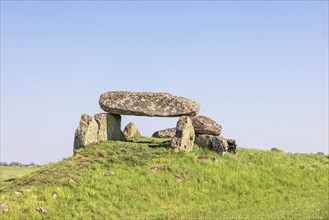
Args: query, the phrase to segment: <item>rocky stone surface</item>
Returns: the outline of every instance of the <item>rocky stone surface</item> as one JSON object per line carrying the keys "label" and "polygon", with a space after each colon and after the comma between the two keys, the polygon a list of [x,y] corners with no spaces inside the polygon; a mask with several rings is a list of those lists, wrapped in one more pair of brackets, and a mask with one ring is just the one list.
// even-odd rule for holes
{"label": "rocky stone surface", "polygon": [[200,108],[199,104],[189,99],[182,97],[172,95],[168,93],[142,92],[113,91],[112,91],[104,93],[100,96],[99,103],[101,108],[105,111],[113,114],[122,115],[150,116],[165,117],[174,117],[187,115],[190,116],[194,116],[198,114]]}
{"label": "rocky stone surface", "polygon": [[284,153],[284,150],[280,149],[276,147],[272,148],[271,147],[271,151],[275,152]]}
{"label": "rocky stone surface", "polygon": [[136,139],[141,136],[140,132],[139,131],[133,122],[130,122],[130,123],[126,125],[123,132],[124,140],[127,141],[132,141]]}
{"label": "rocky stone surface", "polygon": [[94,118],[98,126],[97,135],[97,141],[100,141],[107,140],[107,118],[108,114],[103,113],[99,113],[94,115]]}
{"label": "rocky stone surface", "polygon": [[109,114],[99,113],[92,116],[86,114],[82,114],[80,120],[79,127],[76,129],[74,141],[74,151],[83,147],[89,144],[105,140],[123,140],[123,135],[121,129],[121,119],[120,115],[115,115]]}
{"label": "rocky stone surface", "polygon": [[90,116],[86,114],[82,114],[81,117],[81,119],[79,125],[75,133],[74,144],[74,150],[84,147],[89,144],[98,141],[98,125],[94,117]]}
{"label": "rocky stone surface", "polygon": [[41,207],[37,207],[36,209],[39,213],[43,214],[47,214],[47,210],[45,208]]}
{"label": "rocky stone surface", "polygon": [[205,163],[207,161],[212,161],[216,163],[218,163],[218,159],[214,157],[202,156],[197,156],[196,159],[199,163]]}
{"label": "rocky stone surface", "polygon": [[191,118],[188,116],[180,116],[178,123],[177,121],[176,132],[174,138],[172,139],[171,146],[174,150],[176,152],[183,150],[188,152],[192,150],[194,145],[195,134],[194,129]]}
{"label": "rocky stone surface", "polygon": [[[171,143],[171,147],[176,151],[191,151],[195,143],[204,148],[208,148],[223,155],[226,151],[236,154],[237,146],[235,139],[226,139],[220,136],[222,128],[222,126],[206,116],[197,115],[200,109],[200,105],[194,101],[186,98],[172,95],[168,93],[146,92],[110,91],[101,95],[99,99],[99,105],[106,113],[99,113],[92,116],[82,114],[79,126],[76,130],[74,140],[74,151],[87,145],[96,142],[105,140],[132,141],[141,135],[133,122],[129,123],[125,128],[123,133],[121,130],[121,115],[149,116],[150,117],[180,117],[175,128],[170,128],[158,131],[153,133],[152,137],[163,138],[172,138]],[[283,151],[278,149],[277,151]]]}
{"label": "rocky stone surface", "polygon": [[7,204],[6,203],[2,203],[1,205],[0,203],[0,211],[3,213],[7,213],[9,210],[9,208]]}
{"label": "rocky stone surface", "polygon": [[174,137],[176,132],[176,128],[170,128],[166,129],[154,132],[152,136],[152,137],[159,138],[172,138]]}
{"label": "rocky stone surface", "polygon": [[112,171],[106,171],[106,172],[102,174],[105,176],[113,176],[114,174],[114,172]]}
{"label": "rocky stone surface", "polygon": [[179,174],[175,174],[174,176],[178,182],[182,182],[185,181],[186,177],[183,173]]}
{"label": "rocky stone surface", "polygon": [[202,134],[197,134],[195,138],[195,142],[198,146],[212,150],[222,155],[228,150],[228,144],[225,138],[218,136]]}
{"label": "rocky stone surface", "polygon": [[150,171],[154,173],[157,172],[169,172],[167,171],[171,172],[172,171],[170,167],[167,165],[157,165],[155,166],[154,166],[148,169],[150,170]]}
{"label": "rocky stone surface", "polygon": [[227,139],[229,138],[226,139],[228,146],[228,152],[232,152],[231,153],[235,154],[237,153],[237,149],[238,147],[236,141],[233,139]]}
{"label": "rocky stone surface", "polygon": [[220,136],[214,136],[213,143],[213,150],[218,153],[222,155],[224,155],[224,153],[228,151],[228,144],[225,138],[224,138]]}
{"label": "rocky stone surface", "polygon": [[192,121],[195,131],[196,134],[206,134],[213,135],[217,136],[220,135],[222,128],[223,127],[208,117],[199,115],[192,118]]}
{"label": "rocky stone surface", "polygon": [[123,140],[123,133],[121,130],[121,116],[119,115],[111,114],[107,114],[107,140],[114,140],[118,141]]}

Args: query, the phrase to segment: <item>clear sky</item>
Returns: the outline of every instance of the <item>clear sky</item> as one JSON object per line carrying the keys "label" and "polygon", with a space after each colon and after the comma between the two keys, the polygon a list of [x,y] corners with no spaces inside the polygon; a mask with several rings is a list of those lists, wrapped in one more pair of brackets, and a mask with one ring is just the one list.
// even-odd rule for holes
{"label": "clear sky", "polygon": [[[100,93],[113,90],[169,92],[173,94],[190,98],[201,104],[200,114],[209,116],[223,126],[222,136],[236,139],[238,144],[243,147],[263,149],[278,147],[288,152],[328,152],[328,1],[96,1],[1,1],[1,161],[10,161],[45,163],[57,161],[72,155],[74,133],[82,113],[92,114],[102,112],[98,104]],[[123,116],[122,127],[133,120],[144,136],[150,136],[154,131],[175,126],[177,118],[156,118]]]}

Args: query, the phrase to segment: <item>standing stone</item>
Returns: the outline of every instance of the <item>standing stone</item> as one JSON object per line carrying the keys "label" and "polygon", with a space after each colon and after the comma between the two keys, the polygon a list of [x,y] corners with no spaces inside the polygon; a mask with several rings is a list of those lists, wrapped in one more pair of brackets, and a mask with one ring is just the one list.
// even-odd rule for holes
{"label": "standing stone", "polygon": [[141,136],[140,132],[139,131],[133,122],[128,123],[124,129],[123,136],[124,134],[124,140],[127,141],[132,141],[136,139]]}
{"label": "standing stone", "polygon": [[222,155],[228,150],[228,144],[226,140],[223,137],[219,136],[210,135],[202,134],[197,134],[195,138],[195,143],[199,146],[203,148],[207,148],[218,153]]}
{"label": "standing stone", "polygon": [[237,145],[235,140],[233,139],[226,139],[226,140],[228,144],[228,152],[230,152],[234,154],[238,153],[237,152]]}
{"label": "standing stone", "polygon": [[214,121],[208,117],[199,115],[192,118],[192,121],[195,131],[196,134],[206,134],[213,135],[217,136],[220,135],[222,128],[222,126],[218,124]]}
{"label": "standing stone", "polygon": [[154,132],[152,136],[152,137],[159,138],[172,138],[174,137],[176,132],[176,128],[170,128],[166,129]]}
{"label": "standing stone", "polygon": [[161,117],[174,117],[181,116],[185,115],[194,116],[199,112],[200,106],[199,104],[189,99],[182,97],[172,95],[168,93],[144,92],[110,91],[112,92],[107,92],[101,95],[99,101],[100,107],[106,112],[119,115],[151,116],[152,117],[156,116]]}
{"label": "standing stone", "polygon": [[123,134],[121,130],[121,116],[119,115],[112,114],[108,114],[107,117],[107,140],[114,140],[118,141],[119,140],[123,140]]}
{"label": "standing stone", "polygon": [[123,140],[123,135],[121,129],[121,115],[115,115],[102,113],[94,114],[94,117],[84,114],[82,116],[78,127],[75,133],[74,144],[74,151],[80,148],[82,148],[89,144],[105,140]]}
{"label": "standing stone", "polygon": [[177,124],[176,129],[176,133],[173,139],[172,138],[171,146],[174,150],[176,152],[181,151],[181,150],[189,152],[193,149],[194,141],[195,137],[194,128],[192,124],[192,121],[189,116],[181,116],[178,121]]}
{"label": "standing stone", "polygon": [[94,117],[90,116],[86,114],[82,114],[81,117],[81,119],[78,127],[75,133],[74,146],[74,150],[84,147],[89,144],[95,142],[99,141],[98,140],[97,135],[98,137],[98,125]]}
{"label": "standing stone", "polygon": [[96,120],[98,126],[97,139],[98,141],[102,141],[107,140],[107,115],[109,114],[103,113],[99,113],[94,115],[94,119]]}

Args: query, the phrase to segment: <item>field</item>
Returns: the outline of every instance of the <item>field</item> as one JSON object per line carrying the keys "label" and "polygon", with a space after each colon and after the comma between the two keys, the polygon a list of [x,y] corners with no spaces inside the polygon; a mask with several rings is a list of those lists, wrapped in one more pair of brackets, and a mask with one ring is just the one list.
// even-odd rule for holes
{"label": "field", "polygon": [[[318,154],[289,154],[249,149],[239,149],[238,155],[228,154],[222,156],[205,149],[197,149],[189,153],[181,152],[176,154],[169,148],[170,142],[166,139],[159,139],[143,138],[135,142],[102,142],[80,150],[77,154],[58,163],[47,165],[34,172],[13,180],[2,180],[1,189],[1,203],[8,204],[9,212],[0,214],[0,219],[40,219],[44,218],[57,219],[125,219],[129,218],[178,219],[329,219],[329,199],[328,178],[329,160],[327,156]],[[44,213],[40,213],[40,207],[44,209]]]}
{"label": "field", "polygon": [[0,179],[5,179],[21,177],[22,176],[30,173],[39,169],[40,168],[32,167],[18,167],[4,166],[0,166]]}

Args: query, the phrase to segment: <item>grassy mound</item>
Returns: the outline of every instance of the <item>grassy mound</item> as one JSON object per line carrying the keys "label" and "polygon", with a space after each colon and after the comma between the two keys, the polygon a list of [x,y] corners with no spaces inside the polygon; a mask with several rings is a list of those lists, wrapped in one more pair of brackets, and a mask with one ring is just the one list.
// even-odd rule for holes
{"label": "grassy mound", "polygon": [[[37,171],[20,178],[1,181],[1,203],[8,204],[9,212],[0,214],[0,219],[36,219],[41,218],[70,219],[157,218],[167,218],[228,219],[250,218],[255,219],[292,219],[329,219],[329,208],[328,169],[329,161],[327,156],[310,154],[288,154],[248,149],[239,149],[238,155],[228,154],[221,156],[213,152],[203,149],[197,149],[189,153],[182,152],[176,153],[169,149],[170,141],[166,139],[159,139],[143,138],[131,143],[125,142],[104,142],[89,146],[78,151],[76,155],[55,164],[48,165]],[[43,214],[37,211],[38,206],[44,208],[48,212]]]}

